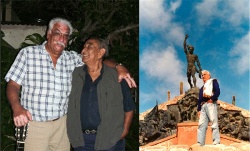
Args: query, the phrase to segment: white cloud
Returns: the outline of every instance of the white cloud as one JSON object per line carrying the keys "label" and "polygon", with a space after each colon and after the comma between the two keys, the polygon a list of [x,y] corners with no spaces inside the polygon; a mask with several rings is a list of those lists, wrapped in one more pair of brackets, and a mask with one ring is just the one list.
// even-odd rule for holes
{"label": "white cloud", "polygon": [[143,111],[150,109],[148,108],[152,108],[156,105],[156,101],[160,104],[167,101],[167,95],[168,89],[170,92],[170,99],[172,99],[176,96],[179,95],[179,87],[177,87],[173,88],[172,85],[166,85],[166,83],[160,83],[150,92],[152,93],[147,93],[140,91],[140,112],[145,112]]}
{"label": "white cloud", "polygon": [[140,91],[140,96],[139,94],[140,98],[140,102],[141,100],[140,105],[142,105],[147,104],[153,101],[154,99],[155,101],[156,96],[155,98],[155,93],[145,93]]}
{"label": "white cloud", "polygon": [[182,62],[178,60],[177,55],[175,51],[172,47],[169,47],[163,50],[157,46],[157,43],[150,48],[146,48],[143,52],[140,58],[140,70],[144,71],[149,77],[153,77],[156,78],[161,81],[175,83],[175,81],[179,81],[184,79],[183,72],[182,74],[183,68],[184,68]]}
{"label": "white cloud", "polygon": [[[143,25],[143,29],[144,28],[151,31],[157,32],[168,31],[170,34],[170,31],[177,31],[183,33],[182,31],[183,31],[181,26],[175,23],[175,24],[172,23],[173,17],[174,14],[176,9],[180,7],[182,0],[171,1],[169,5],[164,9],[164,0],[140,0],[139,15],[140,13],[140,25]],[[175,36],[175,37],[179,36],[178,34],[173,36]],[[174,35],[169,35],[172,36]]]}
{"label": "white cloud", "polygon": [[181,27],[177,24],[173,23],[173,25],[166,35],[166,39],[167,39],[169,43],[172,43],[178,46],[183,47],[184,33],[185,33],[183,28]]}
{"label": "white cloud", "polygon": [[[181,72],[185,70],[181,61],[179,61],[176,52],[173,47],[170,47],[170,45],[175,45],[182,46],[184,34],[183,28],[177,23],[173,23],[173,13],[179,8],[181,4],[181,0],[171,1],[169,5],[163,2],[163,0],[140,0],[140,28],[143,29],[140,33],[140,35],[147,36],[145,33],[149,33],[152,37],[151,33],[158,34],[158,39],[161,35],[165,40],[158,41],[158,44],[153,44],[149,47],[141,51],[143,52],[140,56],[140,70],[146,73],[148,79],[154,80],[154,85],[150,93],[146,93],[140,90],[140,105],[141,103],[140,110],[143,108],[145,109],[145,105],[154,107],[156,99],[160,103],[166,101],[167,97],[167,91],[170,90],[171,91],[171,95],[175,96],[179,89],[179,85],[180,81],[187,81],[184,73]],[[169,47],[163,49],[159,47],[159,42],[162,45],[168,45]],[[189,87],[185,83],[184,86]]]}
{"label": "white cloud", "polygon": [[198,22],[203,25],[205,24],[207,25],[211,23],[211,21],[218,19],[219,19],[223,22],[229,25],[237,26],[241,24],[243,23],[241,22],[247,22],[249,18],[249,0],[234,0],[230,1],[222,0],[223,1],[217,0],[203,0],[202,2],[197,4],[195,8],[196,8],[197,14],[198,15],[197,19],[199,19]]}
{"label": "white cloud", "polygon": [[208,24],[212,21],[211,20],[215,14],[214,13],[217,9],[217,5],[218,1],[216,0],[205,0],[202,2],[197,4],[195,8],[196,8],[198,16],[200,16],[196,19],[200,19],[197,21],[201,24]]}
{"label": "white cloud", "polygon": [[[153,100],[166,101],[167,99],[167,91],[170,90],[171,94],[171,99],[174,97],[179,95],[180,82],[183,82],[184,86],[184,90],[188,90],[190,87],[187,81],[186,72],[186,61],[183,62],[179,60],[179,59],[173,47],[168,47],[164,49],[163,49],[158,45],[160,44],[153,44],[153,46],[144,49],[140,57],[140,70],[144,72],[147,76],[148,79],[151,80],[157,81],[157,85],[155,81],[155,84],[154,89],[149,93],[145,93],[140,90],[140,100],[142,104],[148,103],[152,103]],[[199,79],[197,74],[196,76],[197,80],[197,86],[199,87],[203,85],[202,80]]]}
{"label": "white cloud", "polygon": [[[184,34],[185,33],[183,27],[179,23],[173,22],[173,17],[176,10],[176,9],[180,7],[182,0],[179,0],[171,1],[169,5],[163,2],[165,1],[163,0],[140,0],[140,28],[143,29],[140,33],[140,35],[146,36],[145,33],[152,32],[155,34],[159,33],[163,37],[167,40],[169,44],[173,44],[181,46],[183,42]],[[147,30],[144,33],[143,30]]]}
{"label": "white cloud", "polygon": [[163,3],[165,1],[161,0],[156,0],[158,1],[152,0],[140,0],[139,3],[140,24],[143,24],[143,27],[146,28],[153,30],[161,30],[165,28],[166,24],[168,24],[171,19],[171,15],[165,12],[164,10]]}
{"label": "white cloud", "polygon": [[249,62],[249,58],[250,58],[249,54],[250,42],[250,32],[247,33],[247,34],[240,39],[236,41],[235,42],[235,47],[234,45],[230,51],[230,56],[233,58],[228,60],[230,60],[229,63],[231,67],[232,68],[240,75],[245,73],[249,71],[250,71]]}
{"label": "white cloud", "polygon": [[228,9],[225,9],[227,17],[223,16],[222,17],[226,18],[228,21],[229,22],[234,25],[239,25],[243,23],[241,22],[245,22],[249,20],[249,15],[250,1],[248,0],[239,0],[235,1],[234,0],[230,1],[224,1],[228,3],[225,4],[228,4]]}
{"label": "white cloud", "polygon": [[182,2],[182,0],[177,0],[173,2],[172,0],[170,3],[170,9],[169,10],[173,12],[175,12],[177,8],[179,8]]}

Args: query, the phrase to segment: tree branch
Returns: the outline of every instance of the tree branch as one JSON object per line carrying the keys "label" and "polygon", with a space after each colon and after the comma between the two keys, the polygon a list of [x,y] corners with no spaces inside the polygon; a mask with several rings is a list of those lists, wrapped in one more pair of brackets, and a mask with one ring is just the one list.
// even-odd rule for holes
{"label": "tree branch", "polygon": [[113,16],[117,11],[117,9],[113,9],[110,13],[108,17],[106,17],[108,18],[104,20],[104,23],[108,23]]}
{"label": "tree branch", "polygon": [[132,24],[134,25],[129,25],[125,27],[114,31],[110,33],[109,34],[105,40],[107,43],[108,45],[110,43],[110,39],[111,39],[117,35],[122,32],[126,32],[125,31],[139,27],[139,24]]}

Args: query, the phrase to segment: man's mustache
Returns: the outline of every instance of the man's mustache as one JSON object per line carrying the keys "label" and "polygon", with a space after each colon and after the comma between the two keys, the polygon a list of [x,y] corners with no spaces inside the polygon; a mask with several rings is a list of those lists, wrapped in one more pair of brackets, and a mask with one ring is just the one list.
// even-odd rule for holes
{"label": "man's mustache", "polygon": [[61,46],[66,47],[66,45],[64,43],[60,42],[56,42],[56,44],[63,45]]}

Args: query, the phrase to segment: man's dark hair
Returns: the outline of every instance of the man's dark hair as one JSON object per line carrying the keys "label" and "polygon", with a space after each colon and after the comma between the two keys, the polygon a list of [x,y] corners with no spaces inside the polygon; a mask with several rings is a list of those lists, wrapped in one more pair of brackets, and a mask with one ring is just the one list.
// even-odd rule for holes
{"label": "man's dark hair", "polygon": [[104,57],[107,57],[109,53],[108,52],[108,46],[107,42],[103,39],[97,36],[91,36],[85,41],[92,39],[97,41],[100,49],[104,48],[106,51],[104,55]]}

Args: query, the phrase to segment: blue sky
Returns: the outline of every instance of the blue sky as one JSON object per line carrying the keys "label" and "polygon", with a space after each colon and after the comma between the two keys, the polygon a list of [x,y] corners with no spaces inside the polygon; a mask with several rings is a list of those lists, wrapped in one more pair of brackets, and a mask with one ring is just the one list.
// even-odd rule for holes
{"label": "blue sky", "polygon": [[[187,81],[186,72],[187,62],[183,47],[184,35],[188,34],[187,44],[194,46],[194,54],[198,54],[202,69],[209,70],[213,78],[218,79],[220,85],[221,93],[219,99],[225,102],[232,103],[232,96],[236,95],[236,105],[242,108],[250,110],[249,70],[250,62],[249,64],[250,36],[249,26],[250,20],[250,0],[140,0],[140,28],[140,80],[139,94],[140,98],[140,113],[154,107],[157,99],[159,104],[163,102],[167,101],[167,91],[171,91],[171,99],[179,95],[179,86],[181,81],[184,82],[184,91],[189,90],[189,85]],[[198,74],[196,74],[197,80],[197,86],[201,87],[203,84],[202,80],[198,78]]]}

